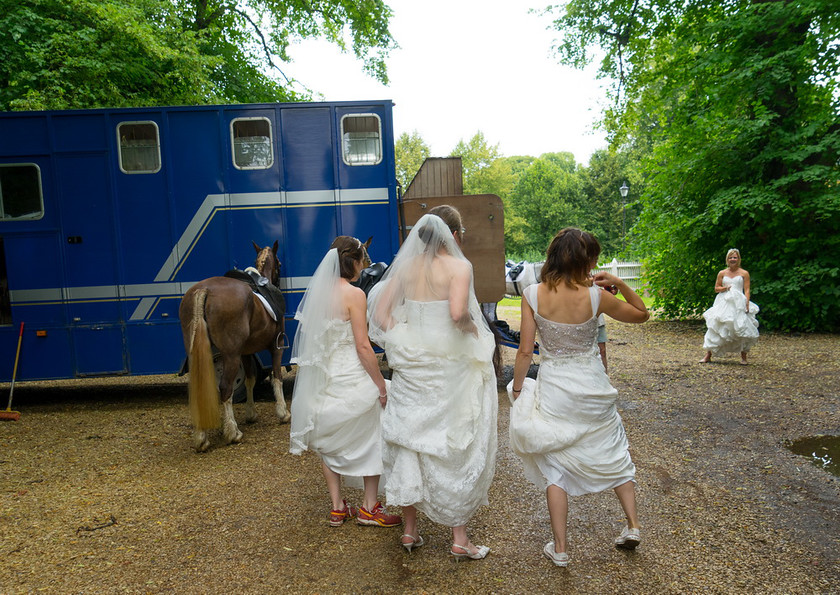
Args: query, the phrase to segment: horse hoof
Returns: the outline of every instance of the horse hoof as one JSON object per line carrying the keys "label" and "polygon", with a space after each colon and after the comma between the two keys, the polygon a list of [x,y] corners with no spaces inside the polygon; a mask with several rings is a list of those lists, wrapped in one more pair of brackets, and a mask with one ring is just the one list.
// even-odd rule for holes
{"label": "horse hoof", "polygon": [[210,444],[209,441],[204,441],[204,442],[194,445],[195,451],[198,453],[202,453],[206,452],[209,448]]}
{"label": "horse hoof", "polygon": [[280,416],[280,422],[282,423],[286,423],[290,421],[291,417],[290,413],[286,412],[285,414]]}
{"label": "horse hoof", "polygon": [[226,440],[227,440],[227,444],[238,444],[242,441],[243,435],[242,431],[237,430],[236,433],[230,436],[225,436]]}

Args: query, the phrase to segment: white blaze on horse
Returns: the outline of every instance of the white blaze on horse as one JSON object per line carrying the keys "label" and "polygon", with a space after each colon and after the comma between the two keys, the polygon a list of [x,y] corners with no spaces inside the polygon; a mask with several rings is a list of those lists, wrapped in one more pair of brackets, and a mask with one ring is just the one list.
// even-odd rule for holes
{"label": "white blaze on horse", "polygon": [[[285,343],[283,312],[278,312],[275,320],[247,283],[228,277],[211,277],[195,284],[185,294],[180,305],[179,314],[186,351],[189,359],[189,402],[194,431],[194,446],[197,452],[206,451],[210,445],[208,431],[222,425],[225,443],[239,443],[243,437],[234,417],[232,398],[234,382],[242,364],[245,372],[246,402],[246,422],[254,422],[257,416],[253,397],[256,375],[253,354],[267,349],[271,353],[273,375],[272,382],[276,412],[282,423],[291,419],[284,400],[282,385],[282,355]],[[277,258],[278,241],[271,247],[262,248],[253,242],[257,254],[255,269],[276,288],[279,277],[280,264]],[[221,359],[221,373],[217,379],[213,353],[214,347]]]}

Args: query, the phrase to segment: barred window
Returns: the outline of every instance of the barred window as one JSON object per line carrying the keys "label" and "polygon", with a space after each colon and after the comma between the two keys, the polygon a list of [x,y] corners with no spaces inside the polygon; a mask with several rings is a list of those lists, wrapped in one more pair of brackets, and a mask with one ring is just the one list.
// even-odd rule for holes
{"label": "barred window", "polygon": [[158,127],[155,122],[149,121],[145,122],[124,122],[119,124],[117,128],[119,143],[119,155],[120,169],[125,173],[155,173],[160,170],[161,166],[160,144]]}
{"label": "barred window", "polygon": [[239,169],[267,169],[273,165],[273,148],[271,122],[266,118],[258,117],[256,118],[236,118],[231,123],[231,137],[234,166]]}
{"label": "barred window", "polygon": [[382,143],[381,122],[379,116],[375,114],[352,114],[342,117],[341,124],[343,155],[344,162],[349,165],[375,165],[382,161]]}

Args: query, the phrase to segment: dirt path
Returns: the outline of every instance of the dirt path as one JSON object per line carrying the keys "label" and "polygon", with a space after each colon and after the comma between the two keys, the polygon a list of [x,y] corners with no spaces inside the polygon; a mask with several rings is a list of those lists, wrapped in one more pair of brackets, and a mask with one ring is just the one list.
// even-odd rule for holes
{"label": "dirt path", "polygon": [[623,521],[612,493],[572,498],[570,514],[570,568],[558,570],[540,555],[550,535],[543,495],[523,479],[518,461],[507,446],[507,397],[500,391],[498,471],[490,494],[491,507],[482,510],[471,525],[473,540],[493,548],[488,560],[458,564],[448,558],[449,532],[426,521],[420,527],[429,544],[409,556],[396,544],[401,531],[346,525],[334,530],[326,525],[327,498],[316,457],[288,455],[288,425],[278,425],[267,390],[258,404],[259,422],[244,427],[245,443],[197,455],[191,451],[184,379],[154,378],[17,385],[14,394],[21,421],[0,423],[0,593],[549,593],[837,593],[840,587],[840,481],[784,448],[784,441],[814,434],[840,434],[840,360],[836,335],[763,335],[745,368],[732,358],[700,366],[702,328],[692,324],[652,322],[638,327],[609,322],[608,354],[637,471],[643,542],[635,553],[618,552],[611,544]]}

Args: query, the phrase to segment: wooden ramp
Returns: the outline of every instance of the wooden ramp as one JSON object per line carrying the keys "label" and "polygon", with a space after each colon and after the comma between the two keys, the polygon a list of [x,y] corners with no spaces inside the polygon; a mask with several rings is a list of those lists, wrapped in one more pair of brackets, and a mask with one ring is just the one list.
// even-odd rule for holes
{"label": "wooden ramp", "polygon": [[465,255],[473,265],[475,290],[478,301],[484,303],[494,303],[503,299],[505,290],[504,247],[504,216],[502,200],[495,194],[463,195],[461,157],[448,158],[431,158],[426,160],[410,184],[402,199],[402,209],[401,220],[404,227],[402,237],[406,236],[416,221],[434,207],[447,204],[456,208],[461,214],[465,230],[462,248]]}

